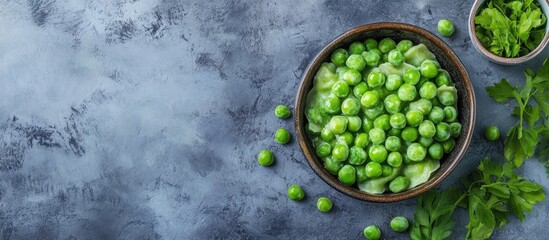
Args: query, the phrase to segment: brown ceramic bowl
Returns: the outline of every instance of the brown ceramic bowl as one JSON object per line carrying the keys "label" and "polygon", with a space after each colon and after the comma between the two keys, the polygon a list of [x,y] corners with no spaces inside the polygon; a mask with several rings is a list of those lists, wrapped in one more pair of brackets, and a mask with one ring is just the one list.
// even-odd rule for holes
{"label": "brown ceramic bowl", "polygon": [[[433,188],[449,175],[465,154],[473,133],[476,109],[474,92],[467,71],[455,53],[440,39],[433,34],[421,28],[407,24],[388,22],[380,22],[352,28],[332,41],[317,54],[305,70],[297,95],[295,106],[295,126],[299,144],[309,164],[318,176],[335,189],[347,195],[357,199],[376,202],[394,202],[414,197]],[[316,156],[312,141],[306,136],[305,127],[307,121],[305,114],[305,99],[313,84],[313,79],[321,64],[330,60],[331,53],[336,49],[342,47],[346,48],[354,41],[362,41],[370,37],[379,40],[388,36],[396,40],[409,39],[416,44],[423,43],[435,54],[442,67],[448,71],[452,78],[458,91],[458,100],[459,120],[463,126],[461,135],[456,141],[455,149],[441,160],[441,166],[426,183],[404,192],[395,194],[389,193],[378,195],[369,194],[361,191],[357,188],[344,185],[339,180],[324,169],[322,160]]]}

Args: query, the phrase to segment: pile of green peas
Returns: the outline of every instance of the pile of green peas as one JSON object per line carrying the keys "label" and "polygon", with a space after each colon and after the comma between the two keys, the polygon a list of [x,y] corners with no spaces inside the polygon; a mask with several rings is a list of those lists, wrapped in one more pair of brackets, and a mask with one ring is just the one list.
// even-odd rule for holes
{"label": "pile of green peas", "polygon": [[347,49],[341,48],[335,50],[330,57],[331,62],[322,64],[317,73],[311,90],[308,94],[305,113],[308,121],[306,129],[315,149],[316,155],[322,159],[326,170],[337,177],[343,183],[350,186],[356,185],[360,190],[374,194],[380,194],[388,190],[394,193],[402,192],[427,181],[432,173],[440,166],[440,160],[454,149],[456,139],[461,133],[462,125],[458,122],[457,91],[448,72],[442,69],[434,54],[423,44],[414,45],[411,40],[403,40],[397,43],[391,37],[379,40],[369,38],[362,42],[352,42]]}

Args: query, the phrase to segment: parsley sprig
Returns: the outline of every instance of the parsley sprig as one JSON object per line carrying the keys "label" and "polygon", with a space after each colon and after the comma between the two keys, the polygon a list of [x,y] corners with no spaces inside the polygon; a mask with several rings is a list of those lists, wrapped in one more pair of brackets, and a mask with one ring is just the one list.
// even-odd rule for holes
{"label": "parsley sprig", "polygon": [[518,117],[517,123],[508,130],[504,145],[504,155],[507,160],[513,161],[516,167],[520,167],[525,159],[532,157],[536,151],[536,146],[539,153],[540,160],[544,162],[549,174],[549,172],[549,140],[549,112],[549,58],[547,58],[537,74],[531,69],[525,70],[525,84],[520,90],[519,86],[512,86],[507,79],[503,79],[499,82],[486,88],[488,95],[498,102],[502,103],[513,100],[518,104],[514,109],[512,115]]}
{"label": "parsley sprig", "polygon": [[468,209],[469,219],[467,230],[466,239],[486,239],[491,236],[496,227],[500,228],[508,224],[508,215],[513,215],[521,221],[525,218],[525,212],[530,212],[535,204],[545,199],[542,185],[526,180],[516,174],[513,163],[509,162],[501,163],[485,158],[474,172],[462,179],[463,189],[450,188],[440,191],[433,190],[418,197],[417,209],[414,215],[414,223],[410,232],[410,237],[414,240],[421,240],[425,239],[440,240],[448,238],[451,234],[454,224],[451,217],[457,207],[462,207]]}
{"label": "parsley sprig", "polygon": [[482,8],[474,19],[476,35],[485,48],[497,55],[512,58],[525,55],[537,47],[544,37],[545,31],[546,17],[540,8],[538,1],[532,0],[490,0],[485,3]]}

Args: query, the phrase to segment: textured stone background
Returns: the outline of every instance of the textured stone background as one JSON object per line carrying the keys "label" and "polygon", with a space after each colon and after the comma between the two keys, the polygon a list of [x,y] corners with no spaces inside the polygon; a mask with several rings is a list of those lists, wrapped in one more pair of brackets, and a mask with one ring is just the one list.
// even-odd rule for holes
{"label": "textured stone background", "polygon": [[[478,134],[487,124],[495,124],[506,130],[512,123],[508,113],[513,106],[494,104],[483,89],[505,75],[514,83],[521,83],[523,66],[505,67],[490,63],[478,55],[467,36],[466,19],[473,1],[440,0],[436,1],[282,1],[70,0],[0,0],[0,219],[0,239],[212,239],[217,238],[342,239],[359,239],[364,227],[372,223],[380,225],[387,239],[401,239],[407,236],[395,234],[386,227],[391,217],[401,214],[411,218],[416,200],[390,204],[367,203],[352,199],[333,190],[311,171],[295,142],[285,146],[275,144],[271,135],[278,126],[293,129],[292,121],[279,121],[273,115],[273,107],[280,103],[292,105],[302,72],[313,56],[329,41],[353,26],[379,21],[399,21],[414,24],[435,32],[439,18],[451,18],[457,26],[456,35],[443,39],[455,50],[466,66],[474,83],[478,105],[476,133],[467,156],[446,184],[451,183],[472,169],[485,154],[501,159],[502,143],[488,144]],[[549,203],[540,203],[522,225],[514,218],[506,229],[495,232],[494,239],[544,239],[549,233],[547,226]],[[549,182],[540,163],[531,159],[521,170],[529,178],[549,187]],[[255,154],[264,147],[275,151],[277,162],[272,168],[258,167]],[[309,196],[302,202],[290,202],[285,195],[287,186],[293,183],[302,184]],[[316,210],[315,199],[321,195],[332,198],[336,206],[330,214],[322,214]],[[465,212],[459,212],[455,238],[464,236]],[[539,67],[542,60],[538,58],[527,65]]]}

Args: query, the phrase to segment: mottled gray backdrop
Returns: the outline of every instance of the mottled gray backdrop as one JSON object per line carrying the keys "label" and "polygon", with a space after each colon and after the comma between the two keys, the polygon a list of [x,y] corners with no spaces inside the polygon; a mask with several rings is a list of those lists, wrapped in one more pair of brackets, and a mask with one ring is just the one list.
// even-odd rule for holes
{"label": "mottled gray backdrop", "polygon": [[[378,21],[399,21],[414,24],[435,32],[438,19],[449,18],[455,22],[457,31],[452,38],[444,38],[464,62],[474,83],[478,105],[476,133],[468,154],[447,184],[470,171],[487,154],[501,159],[502,143],[488,145],[478,133],[488,124],[495,124],[506,130],[511,124],[510,105],[498,105],[488,98],[483,88],[506,76],[515,84],[523,81],[522,69],[526,66],[540,66],[541,58],[522,66],[506,67],[490,63],[478,55],[467,36],[466,22],[472,1],[439,0],[395,1],[277,1],[75,0],[0,0],[0,239],[302,239],[359,239],[366,225],[379,224],[388,239],[404,239],[406,235],[393,233],[387,225],[391,217],[398,215],[412,216],[416,200],[387,204],[360,202],[333,190],[311,171],[295,142],[284,146],[274,144],[272,134],[279,127],[293,128],[292,120],[282,121],[273,116],[274,105],[282,103],[292,106],[300,77],[311,58],[329,41],[350,27]],[[506,228],[495,233],[493,239],[544,239],[549,233],[547,226],[549,202],[538,204],[522,225],[514,218]],[[543,166],[537,160],[526,161],[522,171],[529,178],[549,187]],[[255,159],[256,153],[265,147],[274,150],[277,163],[271,168],[259,167]],[[303,185],[308,196],[303,202],[290,202],[285,195],[288,184]],[[320,195],[332,198],[336,207],[325,215],[316,210],[315,200]],[[455,239],[464,236],[466,214],[459,211]]]}

